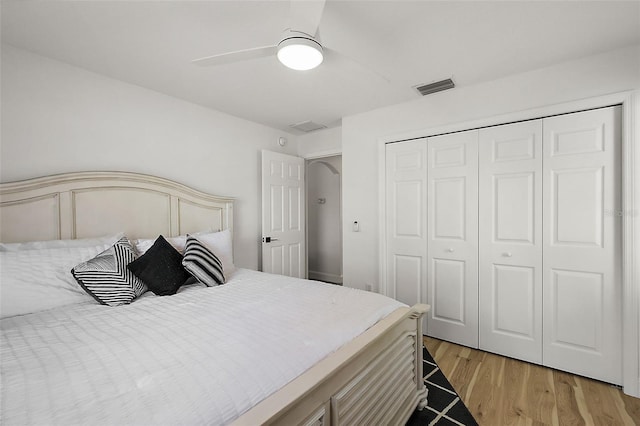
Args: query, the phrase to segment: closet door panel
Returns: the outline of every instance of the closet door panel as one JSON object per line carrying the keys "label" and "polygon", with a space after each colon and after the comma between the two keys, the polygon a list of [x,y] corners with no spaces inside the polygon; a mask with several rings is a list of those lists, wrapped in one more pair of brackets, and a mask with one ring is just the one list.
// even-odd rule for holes
{"label": "closet door panel", "polygon": [[620,141],[621,107],[612,107],[548,118],[544,120],[544,175],[545,179],[544,234],[544,363],[549,366],[617,384],[621,383],[622,376],[621,363],[621,220],[615,212],[620,211]]}
{"label": "closet door panel", "polygon": [[563,170],[551,170],[549,178],[553,200],[550,200],[553,207],[551,214],[552,224],[552,244],[558,246],[565,245],[571,247],[585,246],[602,247],[604,230],[604,209],[603,166],[583,167],[579,163],[577,167]]}
{"label": "closet door panel", "polygon": [[428,259],[429,271],[427,283],[428,303],[432,306],[427,323],[427,335],[477,348],[478,340],[477,234],[478,230],[477,203],[477,130],[427,138],[429,164],[427,177],[428,189],[427,205],[428,217]]}
{"label": "closet door panel", "polygon": [[422,301],[423,297],[423,286],[422,284],[425,279],[423,276],[424,270],[423,264],[424,260],[422,256],[400,255],[396,254],[393,258],[393,262],[392,267],[394,276],[392,281],[396,299],[411,306]]}
{"label": "closet door panel", "polygon": [[433,216],[432,239],[441,241],[452,240],[465,241],[466,237],[466,217],[469,213],[465,204],[467,188],[467,177],[444,177],[446,178],[433,179],[431,183],[433,202],[434,204],[432,212]]}
{"label": "closet door panel", "polygon": [[[492,325],[493,331],[518,338],[531,338],[540,326],[536,321],[535,300],[535,268],[529,267],[494,264],[492,274],[492,300],[495,311]],[[537,348],[535,352],[539,353],[541,348]]]}
{"label": "closet door panel", "polygon": [[460,260],[432,258],[430,280],[433,284],[433,304],[434,308],[433,318],[439,320],[457,324],[463,328],[465,324],[465,262]]}
{"label": "closet door panel", "polygon": [[539,171],[530,171],[523,173],[503,173],[492,176],[493,186],[491,190],[494,197],[493,210],[494,235],[492,240],[498,243],[535,245],[534,233],[536,229],[535,223],[536,219],[535,215],[536,207],[540,207],[540,200],[536,200],[536,180],[540,175]]}
{"label": "closet door panel", "polygon": [[426,264],[427,236],[426,219],[427,215],[426,204],[426,191],[427,159],[426,139],[386,145],[386,235],[387,253],[386,257],[387,273],[387,295],[410,305],[426,302]]}
{"label": "closet door panel", "polygon": [[542,120],[536,120],[482,129],[479,133],[479,262],[479,348],[536,363],[542,363]]}

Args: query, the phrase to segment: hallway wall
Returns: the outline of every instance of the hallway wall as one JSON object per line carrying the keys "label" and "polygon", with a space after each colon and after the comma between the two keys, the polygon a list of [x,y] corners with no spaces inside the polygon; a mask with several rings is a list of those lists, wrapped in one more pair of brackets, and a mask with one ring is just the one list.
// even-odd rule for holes
{"label": "hallway wall", "polygon": [[341,217],[341,156],[334,156],[310,161],[307,164],[307,179],[308,253],[308,264],[309,278],[338,283],[342,283],[342,240]]}

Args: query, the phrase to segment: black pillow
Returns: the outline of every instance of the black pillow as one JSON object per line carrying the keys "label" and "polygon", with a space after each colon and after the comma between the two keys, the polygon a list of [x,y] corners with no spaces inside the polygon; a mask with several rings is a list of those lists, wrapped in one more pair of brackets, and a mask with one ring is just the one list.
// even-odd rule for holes
{"label": "black pillow", "polygon": [[157,295],[170,295],[175,294],[180,287],[186,282],[190,275],[182,265],[182,255],[169,243],[160,235],[149,249],[140,257],[127,265],[127,267],[132,273],[143,281],[151,291]]}

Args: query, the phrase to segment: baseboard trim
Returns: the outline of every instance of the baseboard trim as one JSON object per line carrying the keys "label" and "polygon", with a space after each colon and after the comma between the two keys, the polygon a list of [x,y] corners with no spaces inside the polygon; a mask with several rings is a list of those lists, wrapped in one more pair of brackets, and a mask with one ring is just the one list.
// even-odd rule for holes
{"label": "baseboard trim", "polygon": [[315,280],[328,282],[338,284],[343,284],[343,279],[342,275],[331,274],[322,272],[309,270],[308,275],[310,280]]}

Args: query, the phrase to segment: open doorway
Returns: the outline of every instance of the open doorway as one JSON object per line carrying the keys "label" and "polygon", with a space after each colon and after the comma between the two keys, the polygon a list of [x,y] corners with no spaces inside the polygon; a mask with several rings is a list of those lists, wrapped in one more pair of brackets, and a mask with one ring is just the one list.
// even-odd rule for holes
{"label": "open doorway", "polygon": [[342,216],[341,193],[341,176],[342,170],[341,155],[314,159],[306,161],[307,203],[307,234],[308,278],[342,285]]}

